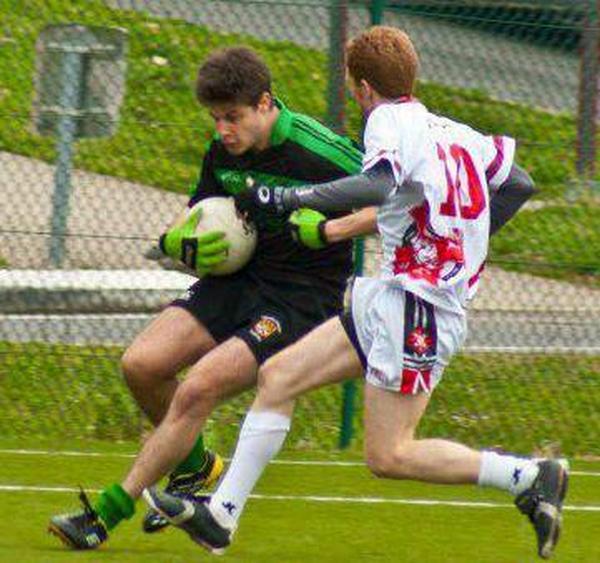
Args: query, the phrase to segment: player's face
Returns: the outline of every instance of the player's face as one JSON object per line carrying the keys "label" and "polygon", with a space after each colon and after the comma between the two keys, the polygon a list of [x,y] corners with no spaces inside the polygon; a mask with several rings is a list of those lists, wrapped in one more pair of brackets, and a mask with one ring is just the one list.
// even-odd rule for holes
{"label": "player's face", "polygon": [[262,150],[268,146],[271,128],[268,115],[272,107],[272,97],[265,93],[256,107],[240,104],[217,104],[210,106],[209,110],[217,131],[226,150],[233,155],[240,155],[250,150]]}

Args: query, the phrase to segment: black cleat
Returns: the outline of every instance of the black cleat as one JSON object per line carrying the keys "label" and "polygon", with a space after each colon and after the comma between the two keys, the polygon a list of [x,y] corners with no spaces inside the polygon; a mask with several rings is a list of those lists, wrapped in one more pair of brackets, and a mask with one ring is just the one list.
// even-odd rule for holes
{"label": "black cleat", "polygon": [[234,530],[230,530],[220,525],[214,518],[205,501],[183,499],[154,488],[144,489],[143,497],[152,509],[159,513],[173,525],[185,531],[195,543],[200,545],[213,554],[222,555],[231,542]]}
{"label": "black cleat", "polygon": [[516,507],[524,514],[528,516],[534,528],[538,543],[538,553],[541,558],[547,559],[551,557],[560,535],[562,524],[562,507],[568,485],[568,471],[565,464],[561,464],[558,460],[545,460],[538,462],[539,472],[531,487],[517,496],[515,500]]}
{"label": "black cleat", "polygon": [[91,506],[86,494],[82,489],[79,495],[79,497],[83,505],[83,510],[75,513],[63,514],[52,517],[49,524],[48,531],[59,538],[67,547],[78,550],[82,550],[95,549],[108,539],[108,535],[107,528],[98,515]]}
{"label": "black cleat", "polygon": [[[166,493],[182,498],[190,500],[195,500],[202,499],[202,493],[215,482],[219,478],[223,471],[224,466],[222,458],[217,454],[207,451],[207,460],[203,469],[195,473],[173,476],[171,476],[165,489]],[[169,521],[154,510],[149,510],[144,517],[142,525],[143,531],[147,533],[153,533],[163,529],[169,525]]]}

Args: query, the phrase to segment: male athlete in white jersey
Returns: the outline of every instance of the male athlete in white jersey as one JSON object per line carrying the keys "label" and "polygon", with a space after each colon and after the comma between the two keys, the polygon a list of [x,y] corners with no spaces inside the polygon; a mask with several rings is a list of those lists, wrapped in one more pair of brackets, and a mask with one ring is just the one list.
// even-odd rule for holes
{"label": "male athlete in white jersey", "polygon": [[[531,519],[537,537],[539,556],[549,558],[559,537],[562,506],[567,487],[567,471],[558,461],[530,459],[477,450],[443,439],[415,439],[415,429],[447,364],[466,339],[466,302],[474,294],[487,252],[489,236],[515,213],[534,190],[529,176],[513,162],[515,145],[511,138],[485,136],[467,126],[429,113],[412,95],[418,62],[410,37],[398,29],[374,26],[349,44],[347,58],[350,89],[367,117],[364,139],[366,152],[361,175],[317,185],[286,189],[261,186],[248,191],[241,204],[281,213],[304,207],[326,211],[378,205],[378,225],[384,252],[382,270],[378,278],[357,278],[351,293],[351,312],[328,321],[266,362],[259,372],[259,393],[245,420],[230,469],[208,503],[183,500],[152,489],[145,491],[146,500],[196,541],[216,553],[228,546],[246,501],[264,468],[280,449],[288,431],[294,398],[311,389],[365,373],[365,436],[367,465],[377,476],[449,484],[476,484],[504,489],[515,495],[516,506]],[[497,208],[490,226],[490,191]]]}

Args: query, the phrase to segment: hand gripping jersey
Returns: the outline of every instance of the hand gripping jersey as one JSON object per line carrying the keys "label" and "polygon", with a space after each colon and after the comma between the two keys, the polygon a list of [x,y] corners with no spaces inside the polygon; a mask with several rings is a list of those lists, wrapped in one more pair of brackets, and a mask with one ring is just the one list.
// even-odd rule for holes
{"label": "hand gripping jersey", "polygon": [[398,285],[437,306],[454,311],[462,311],[476,290],[478,278],[487,255],[489,235],[489,190],[499,187],[509,174],[514,156],[515,144],[513,139],[500,136],[486,136],[463,124],[432,114],[416,100],[408,98],[378,106],[369,116],[364,134],[365,150],[363,172],[385,159],[392,167],[396,184],[378,211],[378,225],[383,247],[382,277],[390,284]]}

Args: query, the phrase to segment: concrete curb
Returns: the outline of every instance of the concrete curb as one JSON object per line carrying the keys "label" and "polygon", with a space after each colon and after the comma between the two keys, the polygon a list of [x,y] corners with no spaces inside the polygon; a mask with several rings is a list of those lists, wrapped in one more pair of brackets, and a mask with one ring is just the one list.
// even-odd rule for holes
{"label": "concrete curb", "polygon": [[82,270],[61,271],[57,270],[44,271],[28,270],[0,270],[0,314],[82,314],[105,313],[150,313],[155,312],[174,299],[184,294],[186,289],[197,279],[186,274],[174,271],[138,270],[112,270],[108,271]]}

